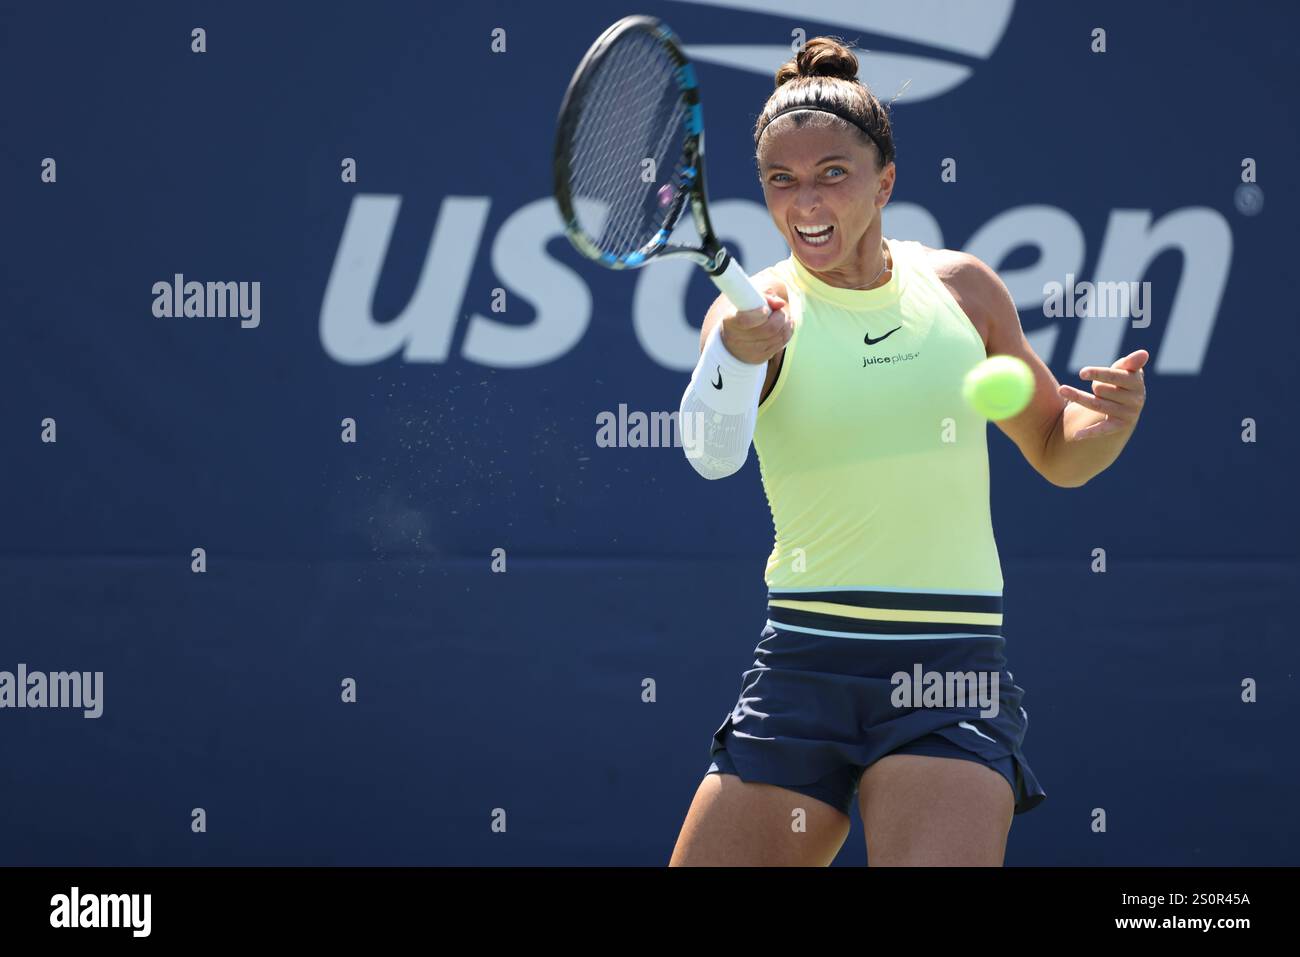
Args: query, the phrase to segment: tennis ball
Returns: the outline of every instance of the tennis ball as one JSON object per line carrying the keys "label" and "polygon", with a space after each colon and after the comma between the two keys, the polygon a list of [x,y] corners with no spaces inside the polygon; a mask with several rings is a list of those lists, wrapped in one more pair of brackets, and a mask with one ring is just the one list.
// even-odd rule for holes
{"label": "tennis ball", "polygon": [[1034,377],[1031,369],[1022,359],[1007,355],[997,355],[982,361],[966,374],[963,384],[963,397],[974,410],[989,420],[998,420],[1011,417],[1021,412],[1028,404],[1034,392]]}

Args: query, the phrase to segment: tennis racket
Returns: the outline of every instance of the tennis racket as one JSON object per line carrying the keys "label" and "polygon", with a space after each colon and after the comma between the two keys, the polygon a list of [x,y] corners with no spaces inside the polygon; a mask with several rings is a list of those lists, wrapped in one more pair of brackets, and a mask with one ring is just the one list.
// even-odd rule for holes
{"label": "tennis racket", "polygon": [[[714,234],[707,208],[704,168],[704,133],[700,95],[693,68],[673,31],[656,18],[638,15],[620,19],[598,38],[581,61],[567,89],[558,118],[554,157],[554,190],[568,239],[583,256],[611,269],[637,268],[657,258],[687,258],[705,269],[718,288],[738,310],[768,309],[766,298]],[[688,201],[699,236],[699,246],[679,245],[668,241]]]}

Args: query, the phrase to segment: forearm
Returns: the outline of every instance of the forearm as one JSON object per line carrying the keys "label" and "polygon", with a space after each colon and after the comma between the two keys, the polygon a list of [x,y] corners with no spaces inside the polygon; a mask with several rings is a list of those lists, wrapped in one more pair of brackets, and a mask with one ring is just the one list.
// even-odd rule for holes
{"label": "forearm", "polygon": [[1081,440],[1075,438],[1081,430],[1105,420],[1106,415],[1072,402],[1066,405],[1054,429],[1049,434],[1044,457],[1044,473],[1054,484],[1065,487],[1079,487],[1106,469],[1115,461],[1133,433],[1136,421],[1114,432]]}
{"label": "forearm", "polygon": [[697,472],[707,479],[724,478],[738,471],[746,461],[756,424],[756,409],[767,369],[767,363],[748,363],[733,356],[722,341],[723,324],[719,323],[710,331],[699,360],[680,402],[678,423],[683,437],[683,448],[688,459]]}

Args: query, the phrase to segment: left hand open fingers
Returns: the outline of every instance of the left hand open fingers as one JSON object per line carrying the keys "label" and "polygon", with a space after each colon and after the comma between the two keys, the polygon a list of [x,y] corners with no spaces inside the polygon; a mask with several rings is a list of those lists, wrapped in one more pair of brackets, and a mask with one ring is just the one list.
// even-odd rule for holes
{"label": "left hand open fingers", "polygon": [[1144,380],[1141,374],[1141,369],[1135,372],[1119,369],[1089,366],[1080,370],[1080,377],[1085,380],[1111,383],[1120,387],[1137,390],[1144,388]]}
{"label": "left hand open fingers", "polygon": [[1103,382],[1096,382],[1093,386],[1093,394],[1104,399],[1109,399],[1137,411],[1141,410],[1144,399],[1144,394],[1127,387]]}
{"label": "left hand open fingers", "polygon": [[1114,400],[1097,396],[1087,393],[1068,385],[1061,385],[1059,394],[1068,400],[1073,401],[1087,408],[1112,416],[1127,420],[1131,418],[1135,407],[1130,405],[1124,405]]}

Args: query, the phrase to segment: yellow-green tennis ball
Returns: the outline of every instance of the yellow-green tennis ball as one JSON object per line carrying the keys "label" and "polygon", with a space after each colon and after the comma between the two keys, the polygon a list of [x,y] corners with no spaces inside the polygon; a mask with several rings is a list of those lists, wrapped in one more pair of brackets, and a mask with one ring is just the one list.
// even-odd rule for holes
{"label": "yellow-green tennis ball", "polygon": [[1018,415],[1028,404],[1034,392],[1034,377],[1031,369],[1022,359],[1008,355],[997,355],[986,359],[973,368],[966,376],[963,383],[963,395],[968,404],[978,413],[990,420],[998,420]]}

